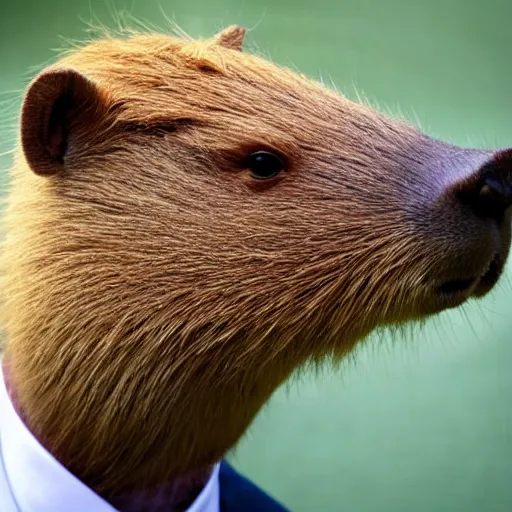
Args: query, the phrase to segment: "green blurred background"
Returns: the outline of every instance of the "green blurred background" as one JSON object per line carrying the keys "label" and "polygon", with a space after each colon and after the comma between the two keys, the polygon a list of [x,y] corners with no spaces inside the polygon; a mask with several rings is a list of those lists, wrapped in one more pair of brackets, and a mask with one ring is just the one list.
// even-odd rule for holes
{"label": "green blurred background", "polygon": [[[512,511],[512,321],[510,280],[507,275],[493,295],[478,304],[469,304],[461,311],[446,313],[404,339],[376,338],[356,355],[354,361],[337,371],[326,370],[322,376],[307,375],[278,391],[231,459],[236,466],[295,511]],[[512,113],[511,90],[512,68],[512,2],[508,0],[203,0],[146,1],[46,0],[0,0],[0,153],[9,150],[16,140],[16,120],[23,87],[36,70],[53,58],[52,49],[63,46],[60,37],[83,40],[87,22],[96,19],[113,28],[124,10],[167,31],[169,17],[194,36],[207,36],[232,22],[249,27],[246,47],[266,51],[276,62],[293,66],[314,77],[330,78],[351,99],[362,93],[388,112],[401,113],[433,135],[461,145],[490,146],[512,146]],[[11,157],[7,152],[0,157],[3,180]]]}

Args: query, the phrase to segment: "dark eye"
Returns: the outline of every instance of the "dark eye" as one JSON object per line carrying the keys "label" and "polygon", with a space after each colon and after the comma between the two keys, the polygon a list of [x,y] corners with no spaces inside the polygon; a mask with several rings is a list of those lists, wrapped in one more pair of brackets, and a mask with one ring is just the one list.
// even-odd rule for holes
{"label": "dark eye", "polygon": [[250,170],[252,177],[256,179],[268,179],[274,177],[285,169],[285,164],[281,157],[273,153],[265,151],[259,151],[249,155],[245,162],[245,167]]}

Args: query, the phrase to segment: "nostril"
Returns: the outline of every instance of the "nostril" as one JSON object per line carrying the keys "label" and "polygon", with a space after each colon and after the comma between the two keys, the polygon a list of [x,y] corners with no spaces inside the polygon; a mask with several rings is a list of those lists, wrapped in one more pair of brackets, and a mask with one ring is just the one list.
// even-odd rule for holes
{"label": "nostril", "polygon": [[503,218],[505,211],[512,206],[512,149],[497,152],[485,163],[463,182],[458,190],[458,195],[461,201],[468,204],[472,207],[476,214],[482,217],[492,218],[500,222]]}
{"label": "nostril", "polygon": [[512,205],[512,187],[502,179],[501,181],[489,176],[484,178],[479,194],[481,202],[487,205],[488,208],[494,208],[502,212]]}

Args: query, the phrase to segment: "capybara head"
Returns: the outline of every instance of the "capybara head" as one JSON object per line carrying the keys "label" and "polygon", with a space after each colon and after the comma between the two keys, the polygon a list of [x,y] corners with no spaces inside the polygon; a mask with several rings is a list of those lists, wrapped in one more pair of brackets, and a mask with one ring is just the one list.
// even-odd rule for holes
{"label": "capybara head", "polygon": [[52,452],[87,483],[107,495],[135,487],[155,485],[195,468],[208,467],[234,446],[273,391],[298,367],[310,361],[342,357],[373,329],[420,319],[488,292],[498,280],[508,254],[512,195],[512,151],[467,150],[445,144],[293,72],[242,51],[243,28],[231,27],[210,40],[198,41],[151,35],[96,40],[66,55],[34,79],[25,95],[20,124],[20,148],[14,165],[5,216],[1,282],[3,327],[6,335],[6,359],[19,402],[30,427]]}

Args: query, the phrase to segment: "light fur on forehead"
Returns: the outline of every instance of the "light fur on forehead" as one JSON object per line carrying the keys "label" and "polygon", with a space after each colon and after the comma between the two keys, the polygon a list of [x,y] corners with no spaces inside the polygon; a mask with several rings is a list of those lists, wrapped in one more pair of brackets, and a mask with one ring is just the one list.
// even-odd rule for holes
{"label": "light fur on forehead", "polygon": [[246,32],[245,28],[235,25],[231,25],[216,35],[215,38],[216,43],[226,48],[238,51],[242,51],[243,44],[243,40]]}

